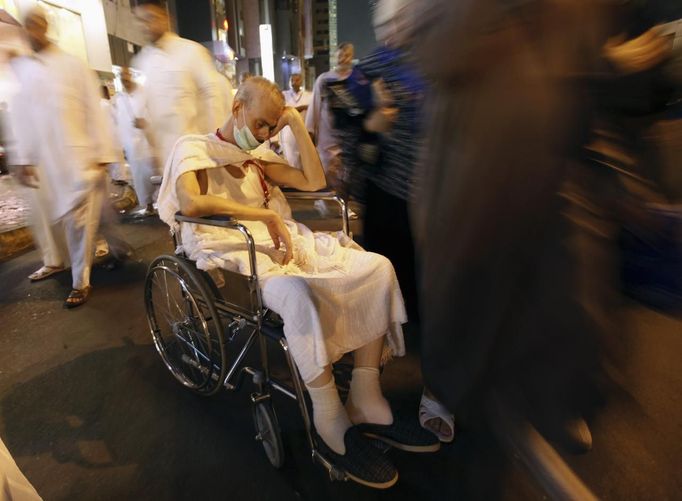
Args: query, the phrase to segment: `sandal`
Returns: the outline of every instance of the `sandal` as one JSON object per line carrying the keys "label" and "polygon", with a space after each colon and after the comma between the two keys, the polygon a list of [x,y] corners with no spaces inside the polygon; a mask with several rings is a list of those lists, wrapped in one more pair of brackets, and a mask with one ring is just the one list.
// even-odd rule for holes
{"label": "sandal", "polygon": [[95,249],[95,256],[96,258],[100,258],[105,256],[110,253],[109,252],[109,247],[108,243],[105,239],[101,239],[96,242]]}
{"label": "sandal", "polygon": [[368,438],[378,440],[398,449],[409,452],[420,453],[437,452],[440,448],[440,443],[438,438],[430,430],[422,428],[413,416],[402,413],[393,413],[393,423],[389,425],[384,425],[368,423],[356,424],[356,428]]}
{"label": "sandal", "polygon": [[64,271],[65,268],[61,266],[42,266],[41,268],[34,272],[29,275],[28,277],[30,281],[35,282],[43,280],[54,274],[59,272]]}
{"label": "sandal", "polygon": [[72,290],[67,298],[64,303],[64,308],[71,309],[77,307],[83,304],[88,300],[91,290],[92,286],[88,286],[82,289],[72,289]]}
{"label": "sandal", "polygon": [[[442,443],[450,443],[454,440],[455,430],[454,415],[449,412],[439,401],[427,396],[426,392],[423,392],[421,399],[419,411],[419,421],[422,427],[435,434]],[[427,423],[434,420],[440,420],[440,426]],[[443,425],[448,428],[448,432],[442,432]]]}

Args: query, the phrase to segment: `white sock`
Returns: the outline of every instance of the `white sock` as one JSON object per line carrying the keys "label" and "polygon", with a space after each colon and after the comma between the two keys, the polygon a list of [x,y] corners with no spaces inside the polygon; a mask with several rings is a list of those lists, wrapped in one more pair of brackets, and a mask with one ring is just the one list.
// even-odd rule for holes
{"label": "white sock", "polygon": [[308,391],[313,405],[313,419],[316,430],[318,434],[331,449],[338,454],[344,455],[346,451],[344,441],[344,437],[345,433],[352,425],[347,413],[341,401],[333,377],[330,382],[320,387],[315,388],[307,386]]}
{"label": "white sock", "polygon": [[393,423],[393,416],[388,402],[384,397],[382,393],[379,378],[380,374],[378,368],[366,367],[358,367],[353,369],[349,395],[346,404],[346,409],[353,424],[367,423],[387,425]]}

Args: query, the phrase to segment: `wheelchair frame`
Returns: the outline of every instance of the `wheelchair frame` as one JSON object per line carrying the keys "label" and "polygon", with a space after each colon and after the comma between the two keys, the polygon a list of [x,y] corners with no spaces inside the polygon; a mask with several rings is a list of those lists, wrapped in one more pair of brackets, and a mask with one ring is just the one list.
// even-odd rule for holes
{"label": "wheelchair frame", "polygon": [[[145,284],[145,302],[149,327],[157,350],[167,368],[180,383],[200,394],[208,396],[216,393],[222,388],[232,391],[239,391],[247,374],[257,389],[251,395],[254,423],[257,433],[255,439],[261,441],[270,463],[278,469],[284,465],[284,451],[278,421],[271,402],[271,392],[274,390],[297,401],[303,419],[308,442],[313,460],[323,465],[332,480],[348,480],[345,473],[319,452],[313,432],[311,416],[305,396],[304,386],[283,333],[281,320],[263,305],[256,265],[256,252],[254,240],[248,228],[236,220],[224,216],[202,217],[189,217],[176,213],[176,221],[225,228],[240,232],[247,244],[250,269],[250,275],[220,269],[225,282],[225,291],[230,284],[240,297],[235,300],[225,298],[209,275],[197,269],[193,262],[183,256],[158,256],[149,267]],[[185,311],[185,318],[168,324],[175,342],[182,348],[183,343],[189,354],[183,352],[179,361],[171,359],[169,346],[163,338],[154,305],[154,287],[157,274],[163,274],[169,313],[171,309],[168,282],[169,277],[177,280]],[[288,200],[323,200],[334,201],[341,207],[343,233],[351,237],[347,203],[332,191],[306,193],[302,192],[284,191]],[[267,346],[268,339],[277,343],[284,352],[293,386],[271,375]],[[248,337],[231,364],[226,364],[225,349],[225,336],[228,344],[248,331]],[[242,364],[257,339],[259,348],[260,369]],[[191,381],[197,372],[204,381],[200,384]],[[173,241],[176,249],[179,243],[179,234],[173,234]],[[201,332],[197,336],[197,326],[203,333],[203,345]],[[182,315],[182,310],[176,302],[177,311]]]}

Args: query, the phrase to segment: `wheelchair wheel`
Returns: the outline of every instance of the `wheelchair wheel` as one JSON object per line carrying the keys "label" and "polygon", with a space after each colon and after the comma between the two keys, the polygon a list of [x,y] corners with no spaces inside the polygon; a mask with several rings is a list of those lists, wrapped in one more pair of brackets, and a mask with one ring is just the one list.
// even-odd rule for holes
{"label": "wheelchair wheel", "polygon": [[185,386],[202,395],[212,395],[221,389],[226,370],[225,363],[225,349],[222,336],[222,325],[214,303],[214,297],[201,275],[192,264],[181,258],[174,256],[159,256],[150,264],[145,283],[145,303],[148,321],[156,348],[166,366],[176,379]]}
{"label": "wheelchair wheel", "polygon": [[269,400],[264,400],[253,403],[253,417],[255,429],[257,434],[255,438],[262,443],[265,453],[272,466],[279,469],[284,465],[284,449],[282,441],[281,434],[275,412]]}

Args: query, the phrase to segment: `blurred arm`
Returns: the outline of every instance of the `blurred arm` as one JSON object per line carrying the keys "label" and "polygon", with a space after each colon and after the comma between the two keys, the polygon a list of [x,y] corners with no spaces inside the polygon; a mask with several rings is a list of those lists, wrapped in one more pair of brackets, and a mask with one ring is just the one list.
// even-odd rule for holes
{"label": "blurred arm", "polygon": [[313,143],[317,144],[318,139],[317,134],[321,110],[321,89],[322,81],[321,77],[318,77],[314,86],[310,105],[306,114],[305,123],[306,128],[312,138]]}
{"label": "blurred arm", "polygon": [[120,162],[122,152],[118,151],[113,140],[115,137],[112,127],[112,121],[106,115],[99,102],[100,94],[95,75],[84,64],[80,64],[80,70],[76,77],[82,81],[82,100],[85,111],[86,121],[85,125],[97,152],[96,157],[97,164],[106,164]]}
{"label": "blurred arm", "polygon": [[202,104],[199,109],[205,113],[205,116],[199,118],[202,126],[202,133],[210,132],[221,126],[225,118],[224,114],[225,106],[224,100],[225,96],[220,86],[219,75],[214,67],[209,54],[206,50],[197,48],[190,60],[192,76],[198,89],[198,97]]}

